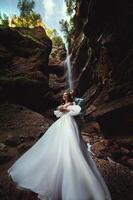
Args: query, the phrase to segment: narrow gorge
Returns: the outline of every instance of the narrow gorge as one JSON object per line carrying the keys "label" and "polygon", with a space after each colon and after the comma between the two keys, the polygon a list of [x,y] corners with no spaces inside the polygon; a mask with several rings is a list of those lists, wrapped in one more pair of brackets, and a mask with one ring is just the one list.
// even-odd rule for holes
{"label": "narrow gorge", "polygon": [[63,92],[69,88],[74,90],[75,96],[83,98],[84,102],[85,114],[81,120],[82,124],[82,136],[85,141],[90,143],[94,158],[111,192],[112,200],[133,200],[133,99],[133,28],[132,24],[133,18],[133,2],[130,0],[125,1],[115,0],[79,0],[76,4],[76,10],[73,18],[74,22],[74,31],[69,35],[68,50],[63,46],[54,46],[51,39],[48,36],[44,28],[40,26],[28,29],[26,28],[0,28],[0,169],[3,173],[0,176],[0,200],[33,200],[37,199],[36,195],[32,193],[20,191],[16,189],[6,173],[6,169],[24,152],[36,142],[47,129],[56,119],[53,113],[54,109],[61,103]]}

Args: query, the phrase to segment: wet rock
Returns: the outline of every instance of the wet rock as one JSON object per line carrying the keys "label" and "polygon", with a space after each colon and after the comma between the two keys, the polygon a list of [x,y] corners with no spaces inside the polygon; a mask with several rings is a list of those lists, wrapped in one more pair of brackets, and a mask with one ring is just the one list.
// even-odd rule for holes
{"label": "wet rock", "polygon": [[125,156],[125,154],[129,154],[131,152],[129,150],[123,147],[121,147],[121,151]]}
{"label": "wet rock", "polygon": [[62,65],[58,65],[60,64],[56,65],[58,64],[50,64],[48,65],[49,69],[49,73],[52,74],[56,74],[58,76],[63,76],[65,71],[64,66]]}
{"label": "wet rock", "polygon": [[122,154],[121,149],[118,145],[118,144],[115,143],[111,140],[107,140],[103,139],[105,140],[101,140],[92,145],[92,149],[94,153],[98,158],[102,158],[107,159],[107,157],[109,157],[115,160],[119,160],[120,159]]}
{"label": "wet rock", "polygon": [[33,144],[29,144],[25,143],[24,144],[20,144],[17,149],[18,149],[19,153],[23,153],[27,151],[32,145]]}
{"label": "wet rock", "polygon": [[74,18],[75,24],[75,30],[70,39],[71,60],[73,68],[73,75],[75,92],[77,96],[83,97],[85,101],[86,115],[86,120],[97,120],[105,137],[120,136],[127,135],[131,136],[133,129],[133,95],[133,70],[132,66],[133,60],[133,50],[132,46],[133,40],[133,29],[130,29],[133,18],[133,14],[131,10],[133,3],[128,1],[128,2],[118,0],[117,2],[109,0],[108,3],[104,0],[101,2],[97,0],[94,2],[93,1],[81,0],[77,5],[76,13]]}
{"label": "wet rock", "polygon": [[[11,104],[3,104],[5,105],[0,105],[0,142],[5,145],[5,141],[10,145],[6,145],[6,147],[7,151],[1,151],[0,156],[0,173],[0,180],[2,183],[2,189],[0,184],[0,199],[3,200],[19,200],[17,199],[26,200],[32,200],[37,198],[35,193],[19,190],[16,187],[7,173],[7,169],[26,151],[38,140],[38,136],[39,136],[41,132],[45,132],[50,125],[53,121],[44,115],[44,116],[27,108],[23,106]],[[20,144],[21,138],[23,142],[21,142]]]}
{"label": "wet rock", "polygon": [[92,105],[90,105],[89,108],[87,108],[86,112],[88,115],[95,111],[97,109],[96,106]]}
{"label": "wet rock", "polygon": [[12,159],[12,156],[6,155],[0,155],[0,165],[3,165],[8,162]]}
{"label": "wet rock", "polygon": [[118,100],[113,101],[109,103],[103,104],[102,105],[97,107],[97,110],[92,113],[92,116],[96,118],[100,125],[101,129],[106,137],[117,135],[127,135],[131,136],[131,134],[133,130],[133,121],[132,123],[133,115],[133,96],[129,96]]}
{"label": "wet rock", "polygon": [[131,159],[127,159],[127,165],[131,168],[133,169],[133,158],[129,158]]}
{"label": "wet rock", "polygon": [[9,200],[6,189],[4,187],[2,183],[0,183],[0,199],[3,200]]}
{"label": "wet rock", "polygon": [[6,149],[6,145],[4,143],[0,143],[0,151],[2,151]]}
{"label": "wet rock", "polygon": [[127,156],[122,156],[121,161],[123,163],[127,163],[127,161],[129,157]]}
{"label": "wet rock", "polygon": [[[52,47],[52,42],[46,34],[45,30],[41,27],[37,27],[29,30],[23,29],[13,29],[7,28],[9,29],[0,29],[0,49],[1,55],[0,66],[0,70],[3,75],[0,78],[0,95],[1,97],[0,102],[4,103],[4,102],[8,101],[10,103],[20,104],[28,107],[35,110],[43,110],[47,102],[47,106],[51,104],[44,95],[49,91],[49,79],[48,81],[49,74],[48,63],[49,59],[49,55],[51,51]],[[30,32],[30,37],[29,35]]]}
{"label": "wet rock", "polygon": [[15,147],[24,142],[24,137],[18,136],[14,136],[16,137],[11,137],[7,139],[6,139],[4,143],[9,146]]}

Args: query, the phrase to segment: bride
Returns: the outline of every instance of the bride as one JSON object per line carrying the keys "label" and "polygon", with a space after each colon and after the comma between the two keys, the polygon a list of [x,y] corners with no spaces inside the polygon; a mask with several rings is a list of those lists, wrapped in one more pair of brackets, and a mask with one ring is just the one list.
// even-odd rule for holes
{"label": "bride", "polygon": [[81,107],[73,102],[72,97],[70,92],[65,92],[63,96],[64,105],[59,106],[57,110],[54,111],[54,113],[59,119],[54,122],[49,128],[33,146],[26,152],[8,169],[8,173],[12,179],[15,183],[17,188],[19,189],[32,191],[38,194],[38,198],[42,200],[112,200],[108,189],[91,156],[91,154],[88,150],[85,143],[80,135],[78,127],[76,122],[73,116],[80,115]]}

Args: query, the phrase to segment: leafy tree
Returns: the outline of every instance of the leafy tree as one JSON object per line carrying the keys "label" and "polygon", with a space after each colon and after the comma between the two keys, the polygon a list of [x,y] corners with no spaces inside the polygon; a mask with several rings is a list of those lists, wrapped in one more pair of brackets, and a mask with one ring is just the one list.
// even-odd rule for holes
{"label": "leafy tree", "polygon": [[59,36],[55,36],[55,38],[54,36],[52,40],[54,45],[57,46],[63,46],[64,48],[64,44],[62,38]]}
{"label": "leafy tree", "polygon": [[69,40],[69,35],[70,29],[69,22],[66,20],[63,19],[59,22],[61,26],[61,31],[64,32],[64,36],[67,41]]}
{"label": "leafy tree", "polygon": [[30,18],[30,25],[31,23],[33,27],[34,27],[42,23],[41,17],[40,14],[38,14],[34,12],[32,12]]}
{"label": "leafy tree", "polygon": [[74,26],[73,19],[70,19],[69,22],[66,20],[62,20],[59,22],[61,27],[61,31],[64,32],[64,37],[69,44],[71,40],[71,35],[72,35],[75,29]]}
{"label": "leafy tree", "polygon": [[24,27],[25,26],[25,22],[24,19],[15,15],[14,15],[11,20],[11,27]]}
{"label": "leafy tree", "polygon": [[56,36],[58,36],[58,31],[57,33],[56,29],[52,29],[48,28],[49,29],[46,29],[47,34],[51,39]]}
{"label": "leafy tree", "polygon": [[18,16],[14,15],[11,21],[11,25],[17,27],[24,27],[29,28],[30,26],[30,28],[40,25],[42,25],[42,20],[40,14],[39,14],[34,11],[33,10],[35,6],[35,1],[33,0],[19,0],[18,4],[17,6],[20,12],[20,16]]}
{"label": "leafy tree", "polygon": [[9,18],[4,12],[3,17],[0,13],[0,27],[4,28],[9,27]]}
{"label": "leafy tree", "polygon": [[61,31],[64,32],[64,36],[67,42],[69,43],[71,39],[71,36],[75,30],[74,21],[74,15],[76,10],[77,4],[77,0],[65,0],[67,9],[67,15],[69,16],[69,20],[63,20],[63,19],[59,22],[61,27]]}
{"label": "leafy tree", "polygon": [[47,36],[48,35],[51,39],[52,41],[54,46],[63,46],[64,48],[64,43],[61,37],[56,30],[57,29],[46,29]]}
{"label": "leafy tree", "polygon": [[67,13],[69,16],[73,15],[76,9],[76,0],[65,0],[66,5],[67,9]]}
{"label": "leafy tree", "polygon": [[36,26],[40,26],[45,27],[44,22],[43,24],[42,20],[40,20],[39,14],[36,14],[32,13],[31,17],[30,15],[30,19],[27,25],[27,22],[24,18],[16,16],[16,15],[13,16],[11,20],[11,26],[14,27],[23,27],[32,28]]}
{"label": "leafy tree", "polygon": [[29,17],[28,16],[32,13],[35,6],[35,4],[34,0],[19,0],[19,1],[17,6],[20,12],[20,17],[25,18],[25,19]]}

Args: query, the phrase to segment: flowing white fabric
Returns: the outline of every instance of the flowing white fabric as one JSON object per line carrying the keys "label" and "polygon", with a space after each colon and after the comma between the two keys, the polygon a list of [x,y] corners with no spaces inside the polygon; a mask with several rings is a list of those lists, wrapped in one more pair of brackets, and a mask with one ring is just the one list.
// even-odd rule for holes
{"label": "flowing white fabric", "polygon": [[111,200],[111,197],[107,187],[92,158],[90,153],[87,148],[84,142],[80,136],[78,127],[76,122],[73,116],[79,115],[81,108],[77,105],[70,105],[66,108],[70,111],[69,112],[63,113],[57,110],[53,112],[59,119],[54,122],[40,139],[26,152],[7,170],[12,179],[16,184],[19,189],[29,190],[33,191],[38,194],[38,198],[42,200],[104,200]]}

